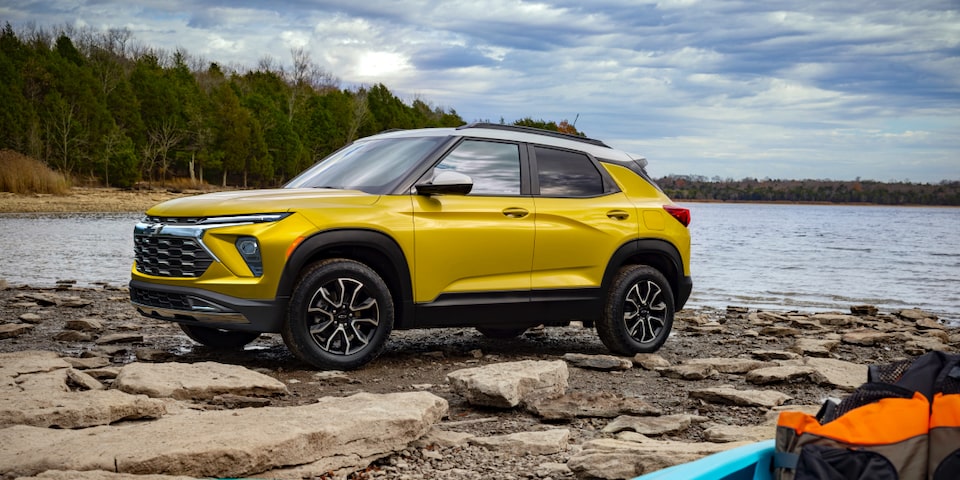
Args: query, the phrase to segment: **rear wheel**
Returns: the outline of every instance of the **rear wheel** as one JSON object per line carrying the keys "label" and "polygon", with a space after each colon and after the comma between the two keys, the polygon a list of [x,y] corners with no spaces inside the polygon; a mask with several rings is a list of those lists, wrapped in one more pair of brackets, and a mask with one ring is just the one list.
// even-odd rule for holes
{"label": "rear wheel", "polygon": [[507,327],[503,328],[487,327],[476,327],[476,330],[486,337],[494,339],[510,339],[518,337],[527,331],[527,327],[521,327],[511,328]]}
{"label": "rear wheel", "polygon": [[182,331],[191,339],[201,344],[212,348],[228,350],[235,349],[240,349],[257,339],[260,335],[260,332],[234,331],[218,329],[193,325],[179,324]]}
{"label": "rear wheel", "polygon": [[670,333],[675,312],[673,292],[669,283],[660,271],[648,266],[634,265],[622,268],[613,281],[608,293],[603,317],[595,323],[601,341],[613,352],[626,355],[655,352],[663,345]]}
{"label": "rear wheel", "polygon": [[373,360],[381,353],[392,330],[394,317],[393,299],[387,285],[375,271],[360,262],[346,259],[329,259],[313,265],[301,276],[290,301],[287,321],[281,332],[286,345],[300,359],[318,368],[344,370],[357,368]]}

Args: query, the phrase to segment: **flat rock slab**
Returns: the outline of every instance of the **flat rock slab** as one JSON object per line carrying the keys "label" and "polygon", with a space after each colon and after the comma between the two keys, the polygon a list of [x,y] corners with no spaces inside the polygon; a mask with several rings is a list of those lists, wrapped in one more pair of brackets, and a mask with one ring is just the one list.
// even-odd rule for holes
{"label": "flat rock slab", "polygon": [[633,363],[647,370],[654,370],[657,368],[667,367],[671,365],[669,361],[657,354],[643,353],[634,355],[633,359]]}
{"label": "flat rock slab", "polygon": [[[381,395],[363,393],[341,398],[326,397],[311,405],[279,408],[273,407],[224,411],[186,411],[153,421],[78,430],[66,430],[21,426],[0,429],[0,464],[11,475],[34,475],[47,470],[104,470],[122,473],[184,475],[199,477],[236,477],[253,476],[276,468],[306,464],[327,459],[329,465],[342,464],[356,458],[369,458],[399,450],[423,435],[448,412],[446,400],[426,392],[411,392]],[[360,470],[368,465],[351,465]]]}
{"label": "flat rock slab", "polygon": [[655,369],[661,376],[681,380],[702,380],[717,376],[717,370],[712,365],[706,364],[683,364],[660,368]]}
{"label": "flat rock slab", "polygon": [[18,323],[14,324],[0,324],[0,339],[14,338],[26,333],[33,329],[35,325],[24,323]]}
{"label": "flat rock slab", "polygon": [[810,366],[796,365],[786,365],[763,368],[751,371],[746,376],[746,380],[751,383],[761,385],[794,381],[809,378],[816,373],[816,369]]}
{"label": "flat rock slab", "polygon": [[681,364],[686,365],[709,365],[717,371],[721,373],[732,374],[742,374],[760,368],[775,366],[775,363],[743,358],[716,358],[702,358],[688,359]]}
{"label": "flat rock slab", "polygon": [[711,454],[748,444],[749,442],[720,443],[700,442],[693,443],[647,439],[640,441],[627,441],[611,439],[597,439],[584,443],[580,452],[572,456],[566,464],[576,474],[577,478],[622,479],[631,478],[675,465],[692,461]]}
{"label": "flat rock slab", "polygon": [[552,429],[539,432],[521,432],[512,434],[470,438],[468,442],[475,445],[482,446],[488,449],[520,456],[525,455],[547,455],[559,453],[567,449],[571,431],[567,429]]}
{"label": "flat rock slab", "polygon": [[867,381],[868,366],[835,359],[827,358],[806,358],[805,365],[810,366],[816,369],[815,379],[820,383],[829,385],[843,389],[848,391],[852,391]]}
{"label": "flat rock slab", "polygon": [[764,407],[769,408],[781,405],[792,397],[774,390],[738,390],[732,387],[713,387],[699,390],[694,390],[690,392],[690,397],[702,399],[708,402],[743,406],[760,407]]}
{"label": "flat rock slab", "polygon": [[625,398],[609,392],[592,393],[572,392],[561,397],[545,400],[534,405],[528,406],[529,410],[545,420],[556,421],[564,420],[568,421],[578,417],[611,418],[626,414],[631,415],[652,416],[661,415],[661,410],[655,406],[636,397]]}
{"label": "flat rock slab", "polygon": [[828,357],[834,348],[836,348],[841,342],[837,340],[806,338],[798,338],[790,350],[804,356],[815,357]]}
{"label": "flat rock slab", "polygon": [[31,477],[18,477],[17,480],[197,480],[193,477],[161,475],[138,475],[118,473],[100,470],[96,471],[78,471],[74,470],[64,471],[60,471],[50,470]]}
{"label": "flat rock slab", "polygon": [[709,418],[687,414],[676,414],[656,417],[648,417],[622,416],[618,417],[609,423],[602,431],[604,433],[616,433],[627,430],[646,435],[660,435],[687,429],[693,422],[704,422]]}
{"label": "flat rock slab", "polygon": [[859,321],[859,318],[853,315],[830,313],[819,313],[811,316],[810,318],[817,321],[822,325],[829,326],[843,327],[855,324]]}
{"label": "flat rock slab", "polygon": [[52,352],[33,352],[23,352],[19,355],[0,354],[0,427],[23,425],[42,427],[77,428],[109,424],[122,420],[158,418],[165,413],[164,402],[139,395],[131,395],[115,390],[103,390],[104,386],[92,376],[74,369],[65,361]]}
{"label": "flat rock slab", "polygon": [[843,343],[865,346],[872,346],[892,341],[897,338],[898,334],[886,332],[881,332],[873,330],[856,330],[844,333],[841,339]]}
{"label": "flat rock slab", "polygon": [[561,358],[576,367],[604,371],[621,371],[633,368],[633,363],[630,359],[611,355],[592,355],[573,353],[567,353]]}
{"label": "flat rock slab", "polygon": [[525,361],[500,363],[454,371],[448,374],[447,378],[454,392],[466,398],[468,402],[475,405],[505,408],[512,408],[522,404],[531,405],[548,398],[553,398],[563,395],[566,389],[569,372],[565,361],[541,361],[529,360]]}
{"label": "flat rock slab", "polygon": [[707,427],[704,431],[704,436],[709,442],[721,443],[745,441],[756,442],[775,438],[776,427],[771,425],[746,426],[726,425],[722,425],[718,424]]}
{"label": "flat rock slab", "polygon": [[248,396],[265,396],[280,395],[288,393],[286,385],[271,377],[240,366],[222,364],[213,362],[202,362],[190,364],[174,362],[155,364],[135,362],[122,367],[114,382],[115,387],[127,393],[142,394],[155,398],[196,399],[210,399],[218,395],[229,394]]}

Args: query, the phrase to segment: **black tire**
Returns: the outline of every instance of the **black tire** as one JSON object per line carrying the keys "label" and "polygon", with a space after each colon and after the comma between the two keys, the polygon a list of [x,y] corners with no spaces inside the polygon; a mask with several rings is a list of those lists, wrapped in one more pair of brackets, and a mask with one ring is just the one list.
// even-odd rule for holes
{"label": "black tire", "polygon": [[371,268],[356,261],[345,259],[328,259],[310,266],[300,278],[290,300],[287,321],[280,332],[287,346],[300,360],[322,369],[348,370],[357,368],[375,359],[382,351],[393,328],[394,308],[391,293],[382,278]]}
{"label": "black tire", "polygon": [[225,350],[237,350],[254,341],[260,336],[259,332],[238,331],[224,330],[200,326],[183,324],[179,324],[181,329],[188,337],[197,342],[208,347]]}
{"label": "black tire", "polygon": [[656,352],[664,343],[671,331],[675,310],[672,288],[662,273],[652,267],[640,265],[631,265],[620,270],[614,279],[608,292],[603,316],[595,323],[600,339],[612,352],[625,355]]}
{"label": "black tire", "polygon": [[527,327],[520,327],[512,328],[506,327],[502,328],[492,327],[475,327],[477,331],[486,337],[493,339],[512,339],[520,336],[527,331]]}

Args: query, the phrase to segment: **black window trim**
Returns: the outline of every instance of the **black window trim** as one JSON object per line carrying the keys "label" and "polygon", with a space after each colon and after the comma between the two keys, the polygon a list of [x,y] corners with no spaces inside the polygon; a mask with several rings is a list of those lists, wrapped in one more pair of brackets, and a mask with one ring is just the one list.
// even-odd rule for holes
{"label": "black window trim", "polygon": [[[529,158],[529,168],[531,180],[531,190],[536,197],[551,198],[597,198],[621,192],[620,188],[605,169],[595,157],[588,152],[549,145],[531,143],[527,143],[527,154]],[[539,175],[534,173],[539,173],[535,151],[537,147],[568,152],[583,155],[587,157],[601,176],[603,187],[603,192],[597,195],[581,196],[571,196],[567,197],[563,196],[544,195],[540,192],[539,179]]]}
{"label": "black window trim", "polygon": [[524,142],[510,140],[481,137],[462,136],[460,137],[451,137],[456,140],[449,143],[435,155],[429,156],[432,160],[424,163],[422,168],[417,169],[412,181],[404,191],[409,194],[415,193],[414,187],[434,168],[465,141],[478,141],[514,145],[518,147],[520,174],[520,195],[467,194],[468,196],[479,197],[527,197],[531,196],[532,187],[531,172],[528,165],[528,154]]}

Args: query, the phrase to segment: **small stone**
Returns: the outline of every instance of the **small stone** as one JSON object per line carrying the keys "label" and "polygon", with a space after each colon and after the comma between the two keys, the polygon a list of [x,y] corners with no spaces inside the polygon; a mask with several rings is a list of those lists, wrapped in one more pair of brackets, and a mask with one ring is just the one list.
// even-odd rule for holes
{"label": "small stone", "polygon": [[873,346],[891,341],[895,336],[894,334],[875,331],[873,330],[858,330],[844,333],[841,340],[844,343],[865,346]]}
{"label": "small stone", "polygon": [[110,362],[107,358],[101,357],[77,358],[67,357],[63,357],[64,360],[74,368],[84,370],[104,367],[110,364]]}
{"label": "small stone", "polygon": [[792,360],[801,358],[801,355],[793,352],[778,350],[754,350],[750,354],[761,360]]}
{"label": "small stone", "polygon": [[905,320],[916,321],[920,320],[924,318],[931,318],[935,319],[938,318],[934,315],[919,309],[905,309],[895,313],[898,317]]}
{"label": "small stone", "polygon": [[40,315],[36,313],[29,312],[21,315],[17,318],[23,322],[31,324],[37,324],[42,323],[43,319]]}
{"label": "small stone", "polygon": [[667,367],[671,365],[669,361],[657,354],[643,353],[639,353],[634,356],[633,359],[634,364],[638,365],[647,370],[654,370],[658,368]]}
{"label": "small stone", "polygon": [[874,316],[878,314],[878,309],[876,306],[868,305],[860,305],[856,306],[851,306],[850,310],[852,314],[860,316]]}
{"label": "small stone", "polygon": [[810,338],[798,338],[790,350],[805,356],[816,357],[829,357],[831,352],[840,342],[836,340],[825,340]]}
{"label": "small stone", "polygon": [[683,365],[708,365],[720,373],[739,374],[745,373],[755,369],[774,366],[776,364],[751,359],[737,358],[718,358],[703,358],[689,359],[683,362]]}
{"label": "small stone", "polygon": [[611,355],[590,355],[574,353],[567,353],[561,358],[576,367],[605,371],[620,370],[627,370],[632,368],[633,364],[631,360],[624,358]]}
{"label": "small stone", "polygon": [[822,325],[841,327],[854,324],[858,321],[857,317],[851,315],[839,314],[824,313],[813,315],[811,318],[818,321]]}
{"label": "small stone", "polygon": [[137,359],[144,362],[161,362],[174,356],[169,352],[164,350],[153,348],[137,348],[134,353]]}
{"label": "small stone", "polygon": [[142,343],[144,339],[143,335],[139,334],[117,333],[105,335],[96,340],[97,345],[106,345],[122,343]]}
{"label": "small stone", "polygon": [[923,318],[916,321],[916,328],[923,330],[945,330],[945,326],[937,320],[933,318]]}
{"label": "small stone", "polygon": [[799,336],[800,332],[797,328],[782,326],[769,326],[760,329],[760,334],[769,336],[778,337],[794,337]]}
{"label": "small stone", "polygon": [[92,336],[88,333],[78,331],[68,330],[60,332],[54,336],[54,340],[62,342],[88,342],[92,340]]}
{"label": "small stone", "polygon": [[656,371],[665,377],[683,380],[702,380],[714,377],[718,374],[717,370],[708,364],[684,364],[682,365],[660,368],[659,367]]}
{"label": "small stone", "polygon": [[817,371],[813,368],[804,366],[776,366],[774,367],[762,368],[749,372],[746,376],[746,380],[751,383],[761,385],[766,384],[786,382],[808,378]]}
{"label": "small stone", "polygon": [[82,318],[78,319],[70,319],[65,322],[65,329],[89,332],[99,332],[103,330],[103,326],[101,322],[94,318]]}

